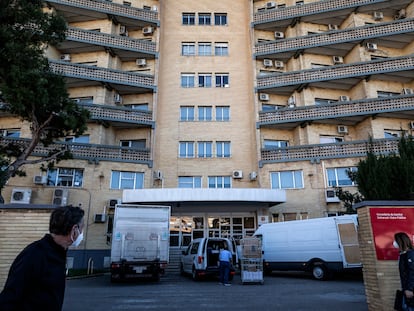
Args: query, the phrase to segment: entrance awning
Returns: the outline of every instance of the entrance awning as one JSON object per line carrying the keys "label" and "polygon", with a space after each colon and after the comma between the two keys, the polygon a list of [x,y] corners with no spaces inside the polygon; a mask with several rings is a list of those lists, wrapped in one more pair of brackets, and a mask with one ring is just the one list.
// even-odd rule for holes
{"label": "entrance awning", "polygon": [[286,202],[286,195],[285,190],[271,189],[243,188],[218,189],[202,188],[192,189],[182,188],[162,188],[158,189],[149,189],[123,190],[122,203],[147,204],[164,204],[172,206],[173,212],[178,210],[182,212],[191,211],[214,211],[219,210],[224,212],[245,211],[255,211],[260,208],[269,207]]}

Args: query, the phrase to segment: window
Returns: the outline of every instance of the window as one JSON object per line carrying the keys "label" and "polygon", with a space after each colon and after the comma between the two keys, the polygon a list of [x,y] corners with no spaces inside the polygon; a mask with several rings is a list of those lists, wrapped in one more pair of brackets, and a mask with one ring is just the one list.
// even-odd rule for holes
{"label": "window", "polygon": [[214,21],[215,25],[227,25],[227,14],[225,13],[215,13],[214,16]]}
{"label": "window", "polygon": [[185,25],[195,25],[195,13],[183,13],[182,16],[182,24]]}
{"label": "window", "polygon": [[181,176],[179,177],[178,178],[178,187],[181,188],[201,188],[201,177],[199,176]]}
{"label": "window", "polygon": [[336,103],[339,101],[337,100],[328,99],[320,98],[315,98],[315,105],[319,105],[328,104]]}
{"label": "window", "polygon": [[210,106],[199,106],[198,109],[198,120],[201,121],[211,121],[212,119],[212,107]]}
{"label": "window", "polygon": [[144,177],[144,173],[136,172],[114,171],[111,172],[111,177],[110,188],[113,189],[142,189],[143,187]]}
{"label": "window", "polygon": [[401,95],[401,93],[393,92],[377,91],[377,97],[380,98],[384,98],[388,97]]}
{"label": "window", "polygon": [[123,106],[134,110],[149,111],[149,107],[148,103],[143,103],[141,104],[135,104],[125,105]]}
{"label": "window", "polygon": [[344,138],[343,137],[331,136],[322,136],[321,134],[320,139],[320,143],[323,144],[330,143],[334,143],[343,142],[344,140]]}
{"label": "window", "polygon": [[89,143],[89,135],[83,135],[78,137],[72,136],[65,137],[64,141],[67,142],[85,143]]}
{"label": "window", "polygon": [[6,137],[15,138],[19,138],[20,136],[20,129],[0,129],[0,137]]}
{"label": "window", "polygon": [[268,104],[262,104],[262,110],[263,112],[276,111],[276,110],[281,108],[285,108],[285,106],[276,105]]}
{"label": "window", "polygon": [[384,137],[387,138],[398,138],[403,136],[404,131],[400,130],[384,129]]}
{"label": "window", "polygon": [[198,24],[201,25],[211,25],[211,13],[199,13],[198,16]]}
{"label": "window", "polygon": [[290,171],[272,172],[271,175],[271,188],[274,189],[299,189],[304,187],[303,184],[303,172],[300,170],[296,171]]}
{"label": "window", "polygon": [[192,56],[196,55],[195,50],[195,43],[193,42],[184,42],[186,43],[182,43],[182,55],[185,56]]}
{"label": "window", "polygon": [[311,64],[311,68],[314,69],[328,67],[329,65],[324,64],[312,63]]}
{"label": "window", "polygon": [[182,158],[193,158],[194,156],[194,142],[188,141],[184,141],[186,142],[179,142],[179,157]]}
{"label": "window", "polygon": [[289,146],[289,142],[285,140],[271,140],[265,139],[264,142],[264,148],[278,148],[287,147]]}
{"label": "window", "polygon": [[47,185],[50,186],[76,187],[82,187],[83,183],[83,169],[67,168],[56,168],[48,170],[47,175]]}
{"label": "window", "polygon": [[216,74],[215,78],[216,84],[215,86],[218,87],[228,87],[229,85],[229,75],[227,74]]}
{"label": "window", "polygon": [[194,86],[195,75],[193,74],[181,74],[181,87],[186,88],[193,88]]}
{"label": "window", "polygon": [[208,188],[231,188],[231,177],[229,176],[209,176],[208,179]]}
{"label": "window", "polygon": [[75,98],[70,98],[73,100],[77,103],[82,104],[93,104],[93,97],[77,97]]}
{"label": "window", "polygon": [[198,43],[198,55],[201,56],[211,56],[212,54],[212,46],[210,42],[202,42]]}
{"label": "window", "polygon": [[210,73],[202,73],[198,75],[198,85],[199,87],[203,87],[208,88],[212,86],[212,74]]}
{"label": "window", "polygon": [[137,149],[145,149],[146,147],[146,140],[144,139],[140,139],[138,140],[121,140],[120,142],[120,146],[123,147],[127,147]]}
{"label": "window", "polygon": [[220,141],[222,142],[218,141],[216,143],[216,156],[219,158],[226,158],[230,157],[231,153],[231,146],[230,142]]}
{"label": "window", "polygon": [[354,184],[351,180],[348,175],[348,171],[354,172],[358,171],[356,167],[344,167],[342,168],[330,168],[326,169],[328,187],[347,186],[353,186]]}
{"label": "window", "polygon": [[218,56],[228,56],[228,43],[220,43],[216,42],[215,45],[215,55]]}
{"label": "window", "polygon": [[212,142],[198,142],[198,157],[201,158],[211,158],[212,156]]}
{"label": "window", "polygon": [[216,121],[229,121],[230,119],[230,107],[228,106],[217,106],[216,109]]}
{"label": "window", "polygon": [[194,106],[181,106],[180,109],[180,121],[194,121]]}

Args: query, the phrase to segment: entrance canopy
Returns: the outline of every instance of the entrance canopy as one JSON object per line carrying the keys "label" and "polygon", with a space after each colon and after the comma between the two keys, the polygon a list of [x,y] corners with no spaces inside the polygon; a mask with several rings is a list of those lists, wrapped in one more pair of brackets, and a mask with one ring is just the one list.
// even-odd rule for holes
{"label": "entrance canopy", "polygon": [[149,189],[123,190],[122,203],[147,204],[163,204],[172,206],[173,211],[178,212],[197,211],[197,206],[200,211],[221,211],[225,212],[238,211],[256,211],[261,208],[269,207],[286,202],[286,194],[284,190],[270,189],[246,188],[230,188],[222,189],[198,188],[194,189],[182,188],[162,188],[158,189]]}

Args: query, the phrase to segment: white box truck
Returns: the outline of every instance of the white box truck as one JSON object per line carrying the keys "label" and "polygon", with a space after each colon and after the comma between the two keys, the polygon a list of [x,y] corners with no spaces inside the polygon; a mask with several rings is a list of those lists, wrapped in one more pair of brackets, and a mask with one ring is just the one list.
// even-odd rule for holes
{"label": "white box truck", "polygon": [[362,269],[360,255],[357,230],[358,226],[357,215],[345,215],[343,216],[329,217],[263,224],[257,230],[254,235],[262,240],[262,245],[264,272],[269,275],[272,271],[310,271],[315,279],[323,280],[329,278],[335,272],[345,271],[343,269]]}
{"label": "white box truck", "polygon": [[116,204],[115,209],[113,228],[110,274],[112,282],[137,278],[149,278],[157,282],[164,273],[169,260],[169,229],[171,206],[140,205]]}

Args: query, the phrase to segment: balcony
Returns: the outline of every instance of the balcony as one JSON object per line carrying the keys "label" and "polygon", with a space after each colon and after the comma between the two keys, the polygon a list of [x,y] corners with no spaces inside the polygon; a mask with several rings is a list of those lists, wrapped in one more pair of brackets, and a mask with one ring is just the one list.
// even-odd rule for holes
{"label": "balcony", "polygon": [[[71,143],[58,142],[46,147],[40,144],[36,147],[31,156],[43,157],[47,156],[50,151],[55,150],[62,150],[67,149],[71,151],[74,159],[88,160],[95,163],[99,163],[99,161],[120,162],[144,164],[152,168],[152,162],[150,159],[150,149],[134,149],[125,147],[102,145],[93,144]],[[0,146],[6,146],[11,142],[19,145],[24,148],[29,144],[30,139],[15,139],[0,137]]]}
{"label": "balcony", "polygon": [[414,77],[414,56],[405,56],[403,57],[389,58],[356,63],[344,65],[330,66],[314,69],[310,69],[285,73],[277,73],[257,77],[257,90],[264,90],[268,93],[287,95],[291,94],[294,90],[300,90],[309,86],[312,87],[330,88],[342,90],[348,90],[358,84],[361,80],[365,79],[389,81],[396,81],[402,83],[410,83]]}
{"label": "balcony", "polygon": [[298,51],[309,53],[337,56],[345,56],[355,45],[360,44],[365,40],[380,38],[380,45],[391,48],[402,49],[414,41],[414,19],[405,19],[369,25],[341,30],[336,30],[328,32],[288,39],[284,39],[258,44],[255,48],[255,53],[257,58],[262,58],[267,57],[285,61],[296,55]]}
{"label": "balcony", "polygon": [[137,29],[147,25],[159,25],[159,21],[158,12],[154,10],[146,10],[120,4],[114,3],[110,1],[92,0],[47,0],[48,5],[54,7],[59,13],[63,15],[65,19],[68,23],[88,21],[100,19],[112,19],[115,23],[120,23],[129,27]]}
{"label": "balcony", "polygon": [[120,94],[143,93],[151,92],[155,90],[154,79],[153,75],[142,74],[123,71],[103,68],[79,64],[49,60],[50,66],[52,71],[65,77],[68,88],[75,87],[82,87],[94,85],[104,85],[115,90]]}
{"label": "balcony", "polygon": [[253,27],[256,29],[285,31],[288,26],[293,26],[298,22],[307,22],[319,24],[341,24],[352,12],[365,13],[371,14],[374,11],[382,11],[385,16],[394,16],[398,10],[406,7],[412,0],[401,0],[397,1],[389,0],[332,0],[330,1],[323,1],[308,3],[298,6],[292,6],[284,8],[279,8],[258,12],[254,14]]}
{"label": "balcony", "polygon": [[309,160],[315,163],[321,159],[351,158],[352,157],[366,157],[368,150],[370,150],[378,155],[383,154],[397,153],[399,140],[397,139],[377,139],[372,141],[372,145],[367,141],[357,141],[328,144],[305,145],[273,149],[261,149],[261,156],[262,160],[258,163],[261,168],[264,164],[288,162],[301,161]]}
{"label": "balcony", "polygon": [[91,105],[81,104],[81,106],[90,111],[91,114],[90,119],[100,122],[105,122],[109,123],[115,127],[125,127],[131,128],[131,125],[134,125],[138,127],[154,127],[154,122],[152,119],[152,112],[148,111],[143,111],[137,110],[120,107],[97,105]]}
{"label": "balcony", "polygon": [[116,55],[123,61],[131,61],[137,58],[155,58],[157,54],[156,49],[156,43],[146,40],[138,40],[123,36],[107,34],[95,31],[89,31],[77,28],[69,27],[66,33],[66,41],[60,43],[58,47],[61,52],[67,54],[83,52],[108,51],[109,50],[111,54]]}
{"label": "balcony", "polygon": [[265,128],[292,129],[303,124],[318,123],[329,123],[348,125],[354,125],[369,116],[401,118],[409,118],[414,119],[414,95],[403,95],[384,98],[376,98],[345,102],[339,102],[331,104],[317,105],[292,108],[284,108],[269,112],[259,112],[259,121],[256,128]]}

